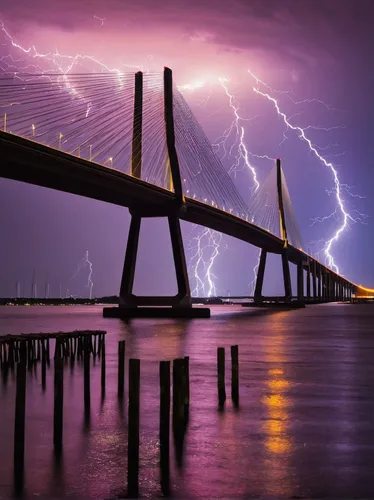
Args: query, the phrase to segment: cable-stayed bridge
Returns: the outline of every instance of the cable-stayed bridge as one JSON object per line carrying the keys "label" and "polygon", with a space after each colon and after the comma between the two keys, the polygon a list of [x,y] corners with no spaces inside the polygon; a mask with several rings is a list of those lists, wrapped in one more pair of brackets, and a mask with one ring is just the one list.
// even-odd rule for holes
{"label": "cable-stayed bridge", "polygon": [[[247,203],[242,198],[180,92],[173,83],[171,69],[165,68],[163,75],[138,73],[134,76],[127,74],[82,74],[60,75],[10,74],[0,76],[0,105],[3,115],[3,129],[0,133],[0,176],[128,207],[132,215],[120,291],[120,314],[136,313],[138,306],[172,306],[177,315],[192,315],[191,296],[180,223],[185,220],[220,232],[257,246],[261,249],[254,299],[257,304],[265,302],[262,292],[267,253],[281,254],[285,303],[290,303],[293,297],[289,263],[297,264],[297,298],[300,303],[306,300],[331,301],[349,298],[353,295],[370,295],[372,291],[356,285],[307,254],[302,248],[302,240],[279,159],[264,182]],[[169,224],[178,289],[177,295],[170,297],[140,297],[132,294],[141,220],[145,217],[167,217]]]}

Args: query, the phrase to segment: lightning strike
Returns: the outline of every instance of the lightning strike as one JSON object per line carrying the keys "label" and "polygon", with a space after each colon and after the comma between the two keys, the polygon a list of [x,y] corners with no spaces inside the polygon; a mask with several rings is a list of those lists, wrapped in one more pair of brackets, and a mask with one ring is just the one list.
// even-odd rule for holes
{"label": "lightning strike", "polygon": [[95,15],[94,14],[93,18],[99,20],[101,22],[101,26],[105,25],[104,24],[105,19],[106,21],[106,17],[102,18],[99,17]]}
{"label": "lightning strike", "polygon": [[[257,94],[263,97],[272,103],[278,115],[283,120],[287,130],[291,130],[297,133],[298,138],[306,144],[309,150],[323,165],[329,169],[332,173],[337,204],[337,209],[342,217],[343,221],[331,238],[326,241],[324,252],[327,264],[329,267],[339,273],[339,269],[331,252],[333,244],[337,242],[344,231],[349,225],[350,222],[354,223],[358,222],[362,222],[362,217],[358,216],[356,218],[348,212],[342,193],[342,186],[340,182],[336,166],[319,153],[318,148],[312,143],[311,139],[307,136],[304,128],[291,124],[288,116],[280,108],[278,101],[272,96],[256,87],[253,87],[253,91]],[[337,217],[336,211],[326,218]],[[256,77],[256,83],[260,82]]]}
{"label": "lightning strike", "polygon": [[93,265],[91,261],[89,259],[89,253],[87,250],[84,256],[79,263],[76,270],[70,279],[70,281],[74,280],[83,268],[88,267],[88,273],[86,289],[87,287],[89,291],[89,298],[92,299],[92,291],[94,284],[92,280]]}
{"label": "lightning strike", "polygon": [[[222,240],[222,233],[205,228],[202,233],[192,238],[192,241],[196,242],[194,246],[190,244],[189,250],[193,252],[189,260],[189,264],[190,274],[195,283],[195,286],[191,293],[194,296],[212,297],[217,295],[217,292],[215,282],[216,277],[213,272],[213,267],[216,259],[220,253],[220,248]],[[208,259],[205,258],[205,253],[209,252],[210,254]]]}
{"label": "lightning strike", "polygon": [[245,131],[244,127],[241,123],[242,119],[239,114],[239,105],[232,94],[228,91],[227,80],[223,78],[219,78],[219,81],[223,88],[229,100],[229,105],[233,112],[234,118],[230,126],[216,142],[214,146],[222,146],[226,155],[227,154],[226,145],[228,139],[234,131],[236,135],[236,139],[229,151],[230,155],[236,146],[238,154],[236,156],[234,165],[230,168],[229,173],[235,172],[239,169],[241,162],[250,170],[252,174],[255,192],[259,187],[259,183],[257,179],[257,172],[249,160],[249,153],[245,144]]}

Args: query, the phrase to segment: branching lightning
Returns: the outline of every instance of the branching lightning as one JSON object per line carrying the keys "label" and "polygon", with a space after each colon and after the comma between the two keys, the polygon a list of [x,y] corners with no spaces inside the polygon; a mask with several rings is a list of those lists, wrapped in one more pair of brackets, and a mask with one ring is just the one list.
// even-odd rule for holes
{"label": "branching lightning", "polygon": [[106,20],[105,16],[104,18],[102,18],[98,16],[94,15],[93,18],[99,20],[101,22],[101,26],[105,25],[104,24],[105,19]]}
{"label": "branching lightning", "polygon": [[[198,296],[209,297],[216,296],[217,292],[215,282],[216,277],[213,272],[213,267],[216,259],[220,253],[220,249],[222,240],[222,233],[206,228],[201,233],[191,239],[194,244],[190,243],[189,250],[192,254],[189,261],[190,274],[195,283],[195,287],[191,292],[193,296]],[[206,260],[205,255],[208,251],[210,257]]]}
{"label": "branching lightning", "polygon": [[76,270],[73,275],[70,279],[70,281],[74,280],[83,268],[88,267],[88,274],[86,288],[88,288],[89,292],[89,298],[92,299],[92,291],[94,284],[92,280],[93,265],[91,261],[89,259],[89,253],[87,250],[84,256],[79,263]]}
{"label": "branching lightning", "polygon": [[[257,87],[253,87],[253,91],[257,94],[267,99],[274,107],[278,115],[283,121],[288,131],[290,129],[297,133],[298,138],[306,144],[310,152],[326,167],[331,171],[333,177],[334,187],[332,191],[336,196],[337,208],[333,213],[326,217],[316,218],[315,222],[319,221],[321,222],[332,217],[338,218],[338,213],[342,217],[342,221],[337,229],[331,238],[327,240],[324,248],[324,252],[327,264],[329,267],[339,273],[339,269],[331,252],[333,244],[338,241],[342,233],[346,230],[350,223],[362,222],[367,216],[358,212],[356,218],[350,213],[346,207],[346,203],[341,192],[345,189],[348,192],[346,185],[340,183],[338,172],[336,166],[331,162],[327,160],[325,156],[321,155],[317,147],[306,134],[306,129],[292,124],[289,117],[280,108],[278,100],[273,97],[268,93],[262,91]],[[255,77],[249,70],[250,75],[255,78],[256,82],[263,84],[260,80]]]}

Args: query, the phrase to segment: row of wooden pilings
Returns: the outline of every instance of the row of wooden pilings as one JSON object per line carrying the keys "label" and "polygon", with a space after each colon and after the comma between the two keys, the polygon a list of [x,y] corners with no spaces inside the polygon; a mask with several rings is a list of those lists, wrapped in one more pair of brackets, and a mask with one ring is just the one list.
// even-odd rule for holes
{"label": "row of wooden pilings", "polygon": [[[173,359],[171,373],[171,361],[159,361],[160,408],[159,421],[160,455],[160,481],[162,493],[167,496],[170,492],[170,448],[171,374],[172,372],[172,427],[177,465],[182,465],[183,443],[189,417],[190,395],[190,383],[189,357]],[[54,371],[54,401],[53,442],[55,457],[61,456],[63,445],[64,368],[66,359],[83,359],[84,381],[84,399],[85,419],[90,411],[90,355],[101,357],[101,392],[105,395],[105,332],[99,332],[74,332],[70,334],[55,334]],[[23,489],[26,403],[26,378],[27,366],[41,360],[45,386],[45,368],[49,361],[49,340],[50,336],[42,334],[41,338],[14,338],[0,343],[2,365],[11,363],[16,364],[16,389],[14,443],[14,481],[16,493]],[[140,359],[129,358],[128,363],[128,446],[127,489],[129,498],[138,498],[139,490],[140,383]],[[239,406],[239,372],[238,345],[231,346],[231,397],[235,407]],[[225,377],[225,349],[219,346],[217,354],[218,396],[219,409],[223,409],[226,400]],[[123,399],[125,391],[125,341],[119,341],[118,346],[118,399]]]}

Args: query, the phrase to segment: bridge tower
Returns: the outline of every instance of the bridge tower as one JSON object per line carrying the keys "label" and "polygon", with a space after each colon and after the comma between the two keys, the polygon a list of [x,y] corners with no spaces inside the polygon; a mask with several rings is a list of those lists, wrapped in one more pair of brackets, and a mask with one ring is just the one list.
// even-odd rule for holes
{"label": "bridge tower", "polygon": [[[119,302],[119,308],[104,308],[104,316],[127,317],[143,316],[186,317],[209,317],[210,313],[209,309],[193,309],[185,255],[179,216],[180,211],[184,209],[185,200],[183,193],[178,157],[175,142],[173,107],[173,88],[172,71],[168,68],[164,68],[164,118],[167,152],[166,175],[169,179],[168,186],[169,190],[173,190],[175,195],[174,199],[163,206],[141,205],[130,208],[131,220],[120,289]],[[133,294],[133,289],[141,222],[142,218],[153,218],[165,216],[168,220],[178,291],[175,296],[137,296]],[[141,179],[142,167],[142,137],[143,115],[143,72],[138,72],[135,76],[134,110],[131,167],[131,175]]]}
{"label": "bridge tower", "polygon": [[[280,236],[283,241],[283,248],[281,253],[283,280],[285,293],[283,301],[287,303],[291,302],[292,298],[292,290],[289,263],[288,241],[286,220],[284,207],[282,177],[283,176],[280,159],[276,159],[276,166],[277,198],[278,202],[279,220]],[[254,301],[259,304],[263,302],[264,298],[262,292],[267,254],[267,250],[263,249],[261,251],[254,296]],[[297,278],[298,298],[302,303],[304,294],[303,290],[304,286],[303,279],[303,261],[298,264]]]}

